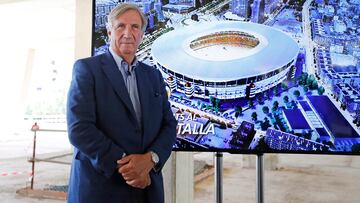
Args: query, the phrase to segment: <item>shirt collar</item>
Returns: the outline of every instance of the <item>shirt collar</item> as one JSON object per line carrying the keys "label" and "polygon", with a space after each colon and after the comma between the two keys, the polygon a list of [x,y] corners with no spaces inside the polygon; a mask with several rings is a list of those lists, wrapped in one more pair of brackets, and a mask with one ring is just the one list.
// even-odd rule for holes
{"label": "shirt collar", "polygon": [[[115,53],[115,51],[110,47],[109,46],[109,50],[115,61],[119,69],[122,68],[124,68],[128,66],[128,64],[122,57]],[[138,64],[138,60],[136,56],[135,57],[131,65],[132,69],[131,67],[131,72],[136,68]],[[124,70],[127,71],[129,70]]]}

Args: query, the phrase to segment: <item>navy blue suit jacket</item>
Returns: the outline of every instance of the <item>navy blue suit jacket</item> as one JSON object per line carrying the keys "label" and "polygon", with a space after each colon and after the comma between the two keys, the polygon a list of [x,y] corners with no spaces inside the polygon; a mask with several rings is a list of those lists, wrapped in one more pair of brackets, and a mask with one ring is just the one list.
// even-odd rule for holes
{"label": "navy blue suit jacket", "polygon": [[[142,114],[142,128],[137,123],[134,110],[122,76],[111,54],[108,52],[101,55],[76,61],[74,66],[72,80],[68,95],[67,112],[67,120],[70,143],[75,146],[68,191],[68,202],[72,203],[113,202],[131,202],[133,192],[139,190],[126,184],[123,178],[116,170],[116,161],[122,158],[123,154],[142,154],[152,150],[159,155],[159,163],[160,169],[169,157],[176,135],[176,121],[172,113],[168,100],[163,79],[160,72],[154,68],[141,63],[135,70]],[[151,185],[144,189],[148,202],[161,203],[164,195],[161,169],[157,172],[150,171]]]}

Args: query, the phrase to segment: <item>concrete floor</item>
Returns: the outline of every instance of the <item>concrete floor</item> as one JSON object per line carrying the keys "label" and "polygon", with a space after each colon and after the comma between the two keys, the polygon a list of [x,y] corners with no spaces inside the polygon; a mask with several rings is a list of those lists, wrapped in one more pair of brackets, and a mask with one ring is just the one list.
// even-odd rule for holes
{"label": "concrete floor", "polygon": [[[266,203],[348,203],[360,202],[360,157],[332,156],[296,155],[265,155],[265,162],[265,200]],[[224,170],[223,199],[225,203],[255,202],[256,178],[256,172],[254,167],[255,157],[250,155],[236,155],[224,154]],[[0,203],[60,203],[65,201],[24,197],[16,194],[16,190],[30,185],[29,174],[26,173],[31,170],[31,165],[25,156],[20,158],[4,159],[0,159],[0,164],[1,168],[13,168],[5,177],[4,172],[0,170]],[[69,166],[65,165],[40,162],[36,166],[37,172],[35,175],[35,188],[42,188],[52,185],[63,185],[67,183],[69,172]],[[195,184],[194,203],[215,202],[213,177],[212,175]],[[212,153],[199,153],[194,155],[194,159],[198,159],[205,160],[208,165],[212,165]],[[12,172],[18,172],[18,174],[12,174]]]}
{"label": "concrete floor", "polygon": [[[265,178],[264,183],[265,203],[349,203],[360,202],[360,157],[333,156],[297,155],[272,155],[269,157],[265,156],[265,169],[264,174]],[[256,171],[254,167],[255,156],[232,155],[224,154],[223,191],[223,199],[225,203],[255,202],[256,194]],[[214,189],[214,180],[213,175],[195,185],[195,203],[210,202],[215,202]],[[211,165],[212,160],[208,159]]]}
{"label": "concrete floor", "polygon": [[[0,159],[0,170],[4,168],[11,169],[7,171],[0,171],[0,203],[62,203],[66,201],[48,199],[42,198],[32,198],[16,194],[16,191],[22,188],[29,187],[30,185],[30,181],[31,163],[27,161],[27,157],[23,157],[19,158],[5,159]],[[52,185],[66,185],[68,180],[69,172],[69,165],[58,164],[42,162],[36,162],[36,170],[34,178],[34,189],[42,189],[47,188]]]}
{"label": "concrete floor", "polygon": [[[340,169],[344,173],[340,174],[329,168],[317,169],[285,169],[274,171],[265,171],[266,175],[265,180],[265,202],[270,203],[277,203],[281,202],[294,203],[352,203],[360,201],[360,196],[359,189],[360,185],[359,180],[360,176],[359,169],[354,170],[350,169]],[[224,189],[223,199],[225,203],[255,202],[255,191],[256,187],[255,182],[255,170],[251,169],[245,169],[227,168],[224,172]],[[213,178],[211,177],[195,186],[195,203],[210,202],[214,202],[214,195]]]}

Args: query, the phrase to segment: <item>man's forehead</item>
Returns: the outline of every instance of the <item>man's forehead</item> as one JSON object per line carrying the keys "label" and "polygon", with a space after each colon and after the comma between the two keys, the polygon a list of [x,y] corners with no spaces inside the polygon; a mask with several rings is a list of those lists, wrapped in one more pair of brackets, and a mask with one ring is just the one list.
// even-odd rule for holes
{"label": "man's forehead", "polygon": [[140,21],[141,24],[141,17],[140,13],[136,10],[130,9],[132,10],[128,10],[121,14],[117,16],[116,20],[119,21],[129,21],[131,22]]}

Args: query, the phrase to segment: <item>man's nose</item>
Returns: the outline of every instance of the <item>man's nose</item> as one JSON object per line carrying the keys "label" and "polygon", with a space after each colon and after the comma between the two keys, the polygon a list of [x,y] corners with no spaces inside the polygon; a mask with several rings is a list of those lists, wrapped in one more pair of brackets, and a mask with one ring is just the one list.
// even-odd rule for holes
{"label": "man's nose", "polygon": [[130,37],[131,35],[131,27],[130,26],[126,26],[124,30],[124,36],[126,37]]}

